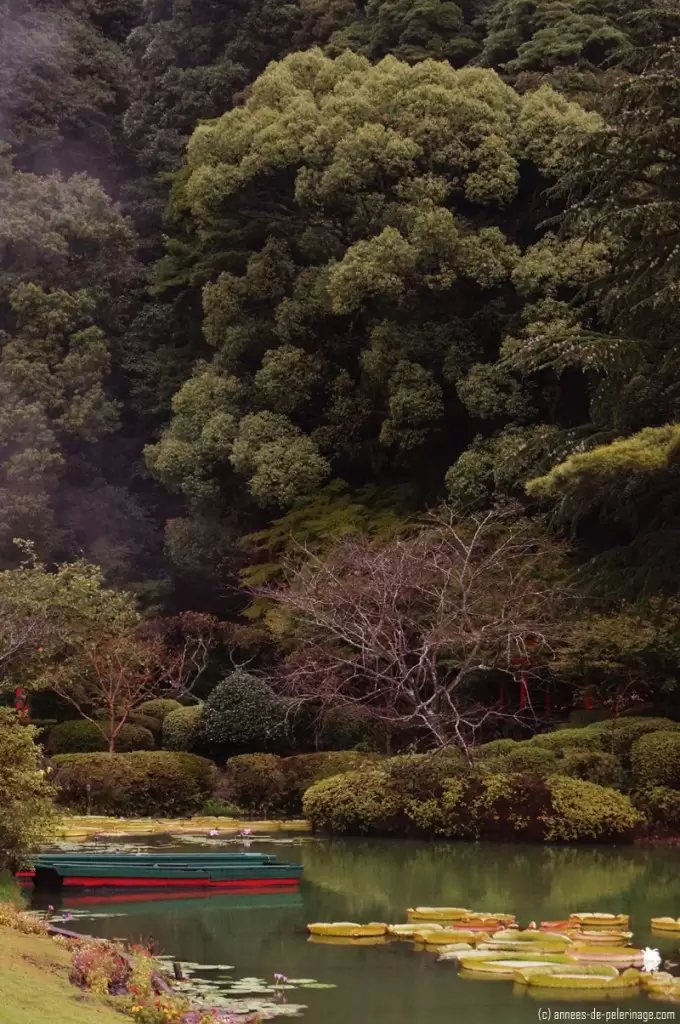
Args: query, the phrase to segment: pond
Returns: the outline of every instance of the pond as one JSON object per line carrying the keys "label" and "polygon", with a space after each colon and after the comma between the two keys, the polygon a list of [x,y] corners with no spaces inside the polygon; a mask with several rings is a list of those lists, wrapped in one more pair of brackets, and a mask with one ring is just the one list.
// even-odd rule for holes
{"label": "pond", "polygon": [[[98,893],[65,898],[56,908],[72,911],[72,930],[105,937],[154,938],[165,952],[184,962],[232,966],[223,977],[272,979],[274,973],[332,984],[334,989],[285,992],[292,1003],[304,1003],[303,1024],[447,1024],[454,1019],[482,1024],[520,1024],[538,1019],[538,1008],[593,1010],[593,1001],[543,1004],[514,994],[511,981],[459,979],[455,962],[438,962],[436,953],[418,952],[408,941],[361,948],[310,944],[306,924],[313,921],[406,922],[406,908],[421,905],[449,905],[516,914],[520,923],[561,918],[579,910],[630,913],[635,946],[654,945],[673,963],[680,960],[679,941],[653,939],[648,926],[651,916],[680,915],[680,877],[677,852],[670,848],[579,848],[471,843],[434,843],[398,840],[325,840],[302,836],[283,838],[279,835],[268,840],[262,836],[248,845],[252,852],[274,853],[282,859],[304,863],[305,872],[299,893],[253,896],[165,897],[157,893],[150,901],[119,894],[106,903]],[[219,841],[187,845],[155,839],[147,841],[168,850],[221,849]],[[643,995],[619,1005],[646,1011],[674,1010]],[[45,907],[47,898],[33,894],[34,907]],[[612,1011],[618,1003],[609,1002],[598,1006]],[[242,849],[231,840],[228,849]]]}

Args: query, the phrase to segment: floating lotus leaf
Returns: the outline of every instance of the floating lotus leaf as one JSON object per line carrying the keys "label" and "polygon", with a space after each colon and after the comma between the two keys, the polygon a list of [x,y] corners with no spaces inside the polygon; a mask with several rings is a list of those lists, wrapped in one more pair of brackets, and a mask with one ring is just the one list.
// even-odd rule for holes
{"label": "floating lotus leaf", "polygon": [[528,953],[532,954],[536,952],[561,954],[564,950],[565,946],[559,943],[545,942],[537,942],[533,943],[521,942],[514,943],[509,941],[503,942],[497,942],[492,940],[488,942],[481,942],[477,944],[476,948],[481,951],[485,950],[489,952],[499,952]]}
{"label": "floating lotus leaf", "polygon": [[460,919],[473,913],[467,909],[448,907],[418,907],[408,909],[407,914],[408,921],[451,921]]}
{"label": "floating lotus leaf", "polygon": [[680,932],[680,919],[674,919],[670,917],[651,918],[651,928],[668,932]]}
{"label": "floating lotus leaf", "polygon": [[641,967],[643,963],[643,950],[631,948],[587,946],[576,943],[566,951],[565,955],[576,962],[587,963],[607,963],[623,967]]}
{"label": "floating lotus leaf", "polygon": [[445,947],[439,951],[440,954],[438,958],[440,960],[445,960],[458,959],[464,954],[474,952],[473,947],[466,943],[460,943]]}
{"label": "floating lotus leaf", "polygon": [[426,932],[432,932],[443,929],[443,925],[433,922],[425,924],[414,922],[410,923],[404,924],[387,925],[387,933],[396,937],[411,938],[417,933]]}
{"label": "floating lotus leaf", "polygon": [[[449,945],[453,943],[471,943],[476,941],[480,937],[477,933],[470,931],[447,929],[442,929],[435,931],[429,931],[426,929],[422,929],[413,935],[414,942],[415,941],[428,946]],[[484,938],[488,938],[488,933],[480,933]]]}
{"label": "floating lotus leaf", "polygon": [[572,977],[619,978],[619,971],[611,965],[582,965],[576,966],[572,964],[541,964],[521,969],[515,971],[515,980],[520,983],[528,984],[530,978],[541,976],[546,974]]}
{"label": "floating lotus leaf", "polygon": [[304,985],[303,988],[308,989],[320,990],[325,989],[332,989],[337,987],[336,985],[329,983],[312,982]]}
{"label": "floating lotus leaf", "polygon": [[613,991],[619,991],[640,988],[640,977],[639,972],[630,970],[625,972],[617,977],[605,977],[589,975],[578,972],[560,974],[542,973],[530,973],[527,980],[528,987],[538,987],[544,989],[567,989]]}
{"label": "floating lotus leaf", "polygon": [[507,977],[513,977],[516,970],[537,965],[543,962],[568,964],[569,962],[566,958],[560,955],[531,955],[521,958],[513,954],[492,954],[491,956],[483,957],[462,956],[459,961],[462,969],[468,972],[474,972],[482,974],[501,974]]}
{"label": "floating lotus leaf", "polygon": [[641,974],[641,984],[643,988],[649,991],[669,990],[674,989],[680,992],[680,978],[677,978],[667,972],[650,972]]}
{"label": "floating lotus leaf", "polygon": [[372,938],[384,936],[387,932],[387,924],[374,922],[364,925],[351,922],[337,922],[335,923],[314,923],[307,926],[310,933],[316,936],[329,936],[351,938]]}
{"label": "floating lotus leaf", "polygon": [[587,989],[587,996],[582,989],[569,988],[547,987],[536,985],[522,986],[525,994],[540,1004],[549,1002],[582,1003],[587,1000],[588,1004],[597,1002],[629,1000],[640,996],[641,988],[629,986],[624,988],[613,987]]}
{"label": "floating lotus leaf", "polygon": [[584,928],[620,928],[627,929],[629,926],[629,915],[623,914],[618,915],[606,913],[575,913],[570,915],[570,920]]}
{"label": "floating lotus leaf", "polygon": [[497,932],[492,935],[492,941],[510,941],[520,943],[531,943],[543,941],[548,941],[558,944],[567,945],[572,941],[569,936],[562,934],[534,929],[521,930],[509,929],[505,929]]}
{"label": "floating lotus leaf", "polygon": [[374,937],[359,937],[357,938],[331,935],[310,935],[308,942],[314,944],[319,944],[343,946],[369,946],[386,945],[391,941],[389,936],[385,935]]}
{"label": "floating lotus leaf", "polygon": [[626,946],[632,938],[633,932],[620,930],[612,931],[601,929],[586,929],[572,932],[571,936],[572,942],[586,944],[591,946],[600,945],[607,947],[619,947]]}

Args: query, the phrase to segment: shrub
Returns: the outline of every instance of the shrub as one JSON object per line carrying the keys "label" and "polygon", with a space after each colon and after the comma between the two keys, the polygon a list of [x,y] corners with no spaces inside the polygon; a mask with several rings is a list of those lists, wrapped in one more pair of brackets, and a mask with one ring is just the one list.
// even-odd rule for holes
{"label": "shrub", "polygon": [[630,758],[633,745],[642,736],[661,731],[670,732],[680,730],[680,725],[668,719],[660,718],[635,718],[631,717],[611,720],[600,726],[603,749],[614,753],[627,767],[630,763]]}
{"label": "shrub", "polygon": [[477,747],[472,748],[472,753],[474,761],[483,761],[514,750],[518,747],[518,742],[512,739],[502,738],[484,744]]}
{"label": "shrub", "polygon": [[314,828],[341,834],[409,835],[442,836],[450,838],[471,838],[577,841],[627,840],[633,837],[643,820],[627,798],[613,791],[584,781],[553,776],[548,779],[522,774],[461,775],[442,779],[435,794],[417,799],[402,791],[382,766],[342,774],[316,783],[305,792],[303,808]]}
{"label": "shrub", "polygon": [[380,769],[369,768],[337,775],[317,782],[306,791],[303,801],[303,812],[315,829],[340,834],[369,834],[386,835],[392,833],[400,834],[403,830],[403,801],[389,784],[387,774]]}
{"label": "shrub", "polygon": [[22,726],[13,710],[0,708],[0,870],[7,868],[14,869],[22,864],[26,856],[48,837],[53,821],[52,799],[53,791],[40,767],[40,749],[35,742],[35,729],[30,726]]}
{"label": "shrub", "polygon": [[551,749],[533,744],[529,742],[514,743],[513,748],[508,748],[494,755],[488,756],[481,761],[481,770],[493,773],[519,773],[544,776],[554,773],[557,769],[557,757]]}
{"label": "shrub", "polygon": [[207,817],[224,817],[237,818],[242,816],[241,809],[234,804],[226,802],[216,797],[211,797],[206,802],[201,810],[201,815]]}
{"label": "shrub", "polygon": [[156,729],[160,730],[167,715],[183,706],[176,700],[168,698],[157,698],[141,703],[136,710],[136,714],[155,719],[158,724]]}
{"label": "shrub", "polygon": [[169,750],[188,752],[192,750],[196,744],[199,736],[203,715],[203,704],[186,707],[179,707],[168,714],[163,721],[162,730],[162,737],[163,747]]}
{"label": "shrub", "polygon": [[629,798],[613,790],[588,782],[555,775],[549,782],[552,810],[546,820],[545,840],[550,841],[572,842],[577,841],[607,841],[631,839],[640,829],[644,822],[642,815],[633,806]]}
{"label": "shrub", "polygon": [[275,694],[265,681],[239,669],[217,685],[205,702],[200,737],[210,746],[225,749],[230,752],[246,752],[266,750],[281,742],[285,734],[285,705]]}
{"label": "shrub", "polygon": [[60,755],[54,757],[55,777],[59,802],[81,812],[111,815],[144,816],[188,816],[197,812],[212,794],[216,777],[216,767],[208,760],[191,754],[162,751],[139,752],[112,754],[101,753]]}
{"label": "shrub", "polygon": [[133,712],[128,717],[127,724],[139,726],[148,730],[153,736],[155,743],[159,743],[162,735],[162,723],[156,718],[144,714],[140,714]]}
{"label": "shrub", "polygon": [[551,750],[556,754],[565,752],[568,748],[577,748],[589,750],[603,749],[601,731],[602,725],[598,723],[584,728],[562,729],[537,735],[527,742],[535,746]]}
{"label": "shrub", "polygon": [[634,742],[631,752],[631,760],[633,777],[636,788],[644,789],[659,786],[667,786],[673,788],[680,788],[680,731],[659,731],[642,736]]}
{"label": "shrub", "polygon": [[344,752],[354,748],[363,751],[370,752],[381,748],[382,731],[379,725],[357,709],[347,708],[335,708],[326,714],[320,731],[319,744],[324,750]]}
{"label": "shrub", "polygon": [[646,818],[653,830],[659,832],[669,832],[677,835],[680,830],[680,790],[660,786],[640,791],[634,794],[633,801],[635,806]]}
{"label": "shrub", "polygon": [[596,750],[592,751],[577,749],[567,749],[559,765],[559,774],[570,777],[595,783],[602,786],[620,786],[623,782],[623,773],[621,764],[615,755]]}
{"label": "shrub", "polygon": [[386,773],[390,784],[394,786],[405,799],[423,799],[438,795],[445,780],[469,771],[469,766],[464,754],[456,747],[447,747],[426,755],[402,755],[387,759],[381,766]]}
{"label": "shrub", "polygon": [[[83,720],[76,720],[61,723],[50,731],[47,740],[48,751],[52,754],[99,752],[108,750],[107,725],[103,722],[101,728],[93,723]],[[116,738],[116,752],[120,753],[141,750],[153,749],[155,745],[154,738],[151,732],[141,726],[126,723],[120,730]]]}
{"label": "shrub", "polygon": [[228,760],[214,795],[233,803],[252,813],[265,815],[281,813],[284,809],[287,801],[285,777],[281,767],[281,759],[275,755],[263,753],[263,754],[238,755]]}

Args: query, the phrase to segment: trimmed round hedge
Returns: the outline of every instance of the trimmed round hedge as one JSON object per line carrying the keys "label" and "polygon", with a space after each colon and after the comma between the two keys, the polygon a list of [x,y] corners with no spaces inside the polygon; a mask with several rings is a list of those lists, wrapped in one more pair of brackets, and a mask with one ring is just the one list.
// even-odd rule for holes
{"label": "trimmed round hedge", "polygon": [[631,754],[631,763],[635,787],[642,789],[664,786],[680,790],[680,731],[660,731],[643,735],[633,743]]}
{"label": "trimmed round hedge", "polygon": [[169,698],[157,698],[141,703],[136,710],[136,713],[142,715],[155,719],[161,726],[168,714],[182,707],[179,701]]}
{"label": "trimmed round hedge", "polygon": [[237,755],[229,759],[219,780],[215,795],[238,806],[249,813],[270,815],[274,814],[297,815],[301,813],[303,796],[307,788],[319,779],[326,778],[379,760],[379,755],[364,754],[354,751],[329,751],[282,758],[272,754],[255,754]]}
{"label": "trimmed round hedge", "polygon": [[[91,722],[84,720],[74,720],[61,723],[53,727],[47,736],[46,747],[51,754],[87,753],[108,751],[107,726],[102,722],[102,730]],[[116,738],[116,752],[120,753],[153,749],[155,745],[154,737],[151,731],[142,726],[125,723],[120,730]]]}
{"label": "trimmed round hedge", "polygon": [[303,803],[304,813],[315,829],[338,834],[413,835],[460,838],[519,839],[542,841],[624,841],[632,839],[645,821],[626,796],[588,782],[554,776],[546,779],[524,774],[461,775],[442,780],[437,791],[423,799],[414,798],[390,777],[390,773],[381,766],[362,769],[317,782],[307,790]]}
{"label": "trimmed round hedge", "polygon": [[140,751],[120,754],[97,753],[58,755],[53,758],[54,773],[53,780],[58,792],[58,802],[78,812],[117,816],[140,817],[150,816],[173,817],[189,816],[198,812],[212,794],[217,774],[214,764],[208,760],[191,754],[162,751]]}
{"label": "trimmed round hedge", "polygon": [[633,803],[640,812],[644,814],[653,832],[658,832],[676,834],[680,833],[680,790],[661,786],[636,792],[633,796]]}
{"label": "trimmed round hedge", "polygon": [[162,730],[162,739],[163,747],[168,750],[190,752],[197,743],[203,718],[203,704],[186,707],[179,707],[168,714],[163,721]]}
{"label": "trimmed round hedge", "polygon": [[285,736],[286,707],[264,680],[239,669],[232,673],[216,686],[205,702],[200,737],[207,747],[225,750],[229,753],[244,753],[266,751],[281,743]]}
{"label": "trimmed round hedge", "polygon": [[596,750],[588,751],[578,748],[566,749],[557,769],[560,775],[591,782],[603,786],[619,786],[623,784],[624,775],[620,761],[614,754]]}
{"label": "trimmed round hedge", "polygon": [[661,731],[668,732],[680,731],[680,724],[664,718],[630,717],[614,719],[589,727],[587,731],[597,730],[602,749],[616,755],[628,768],[632,753],[632,749],[637,740],[645,735],[657,733]]}
{"label": "trimmed round hedge", "polygon": [[547,747],[532,744],[528,742],[517,742],[511,747],[502,748],[496,753],[487,754],[480,759],[479,763],[481,770],[485,773],[522,773],[545,776],[555,773],[558,769],[558,759],[555,753]]}

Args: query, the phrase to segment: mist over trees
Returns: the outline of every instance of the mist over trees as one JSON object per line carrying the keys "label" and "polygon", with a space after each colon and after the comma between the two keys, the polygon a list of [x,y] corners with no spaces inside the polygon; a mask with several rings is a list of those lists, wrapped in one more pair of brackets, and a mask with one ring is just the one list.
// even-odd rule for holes
{"label": "mist over trees", "polygon": [[[424,514],[448,501],[463,524],[512,502],[515,529],[560,555],[581,597],[569,644],[554,669],[580,693],[588,687],[672,695],[680,673],[680,628],[669,610],[680,568],[680,371],[676,350],[680,327],[680,17],[672,4],[631,0],[299,0],[8,0],[0,6],[0,573],[27,573],[19,539],[30,544],[40,567],[86,566],[155,621],[192,611],[230,623],[233,650],[290,692],[296,630],[282,627],[276,586],[291,608],[291,582],[357,563],[368,595],[376,559],[394,560]],[[319,639],[317,672],[304,697],[327,696],[334,645]],[[317,625],[331,591],[314,611],[311,582],[298,606]],[[480,716],[482,690],[466,704]]]}

